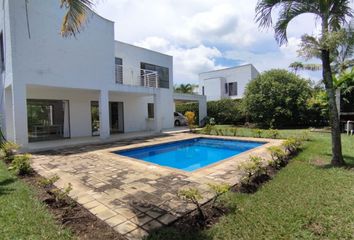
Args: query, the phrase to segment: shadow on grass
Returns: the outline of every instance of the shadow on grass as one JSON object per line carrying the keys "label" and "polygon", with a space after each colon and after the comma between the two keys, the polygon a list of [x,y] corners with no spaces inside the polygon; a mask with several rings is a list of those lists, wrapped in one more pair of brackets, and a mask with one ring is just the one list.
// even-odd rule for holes
{"label": "shadow on grass", "polygon": [[15,178],[9,178],[5,179],[1,181],[0,182],[0,196],[5,194],[9,194],[11,192],[15,190],[12,188],[6,187],[9,185],[17,181],[17,179]]}
{"label": "shadow on grass", "polygon": [[[337,166],[333,165],[330,163],[319,164],[315,164],[316,167],[323,169],[341,168],[344,169],[353,170],[354,168],[354,156],[343,155],[344,160],[346,164],[343,166]],[[326,156],[330,157],[333,155],[329,154],[325,154]]]}

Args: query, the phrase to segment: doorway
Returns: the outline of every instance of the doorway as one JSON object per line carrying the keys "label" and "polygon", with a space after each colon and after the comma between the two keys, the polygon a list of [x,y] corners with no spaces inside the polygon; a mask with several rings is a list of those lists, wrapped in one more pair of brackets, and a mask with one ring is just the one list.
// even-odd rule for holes
{"label": "doorway", "polygon": [[120,133],[124,133],[124,109],[123,102],[111,102],[109,103],[110,113],[110,132],[111,134]]}

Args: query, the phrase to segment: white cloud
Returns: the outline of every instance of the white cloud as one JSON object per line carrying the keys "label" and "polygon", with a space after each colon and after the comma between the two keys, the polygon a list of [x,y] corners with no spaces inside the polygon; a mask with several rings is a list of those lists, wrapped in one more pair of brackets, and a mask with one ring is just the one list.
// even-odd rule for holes
{"label": "white cloud", "polygon": [[157,0],[153,1],[145,0],[98,0],[97,12],[103,16],[116,22],[115,27],[115,37],[119,40],[137,44],[141,46],[166,53],[174,56],[174,64],[175,82],[195,81],[200,71],[223,67],[217,64],[217,58],[226,57],[252,63],[261,70],[273,68],[286,68],[292,62],[296,61],[297,57],[296,51],[300,38],[304,33],[313,34],[318,32],[320,26],[315,24],[313,15],[306,14],[293,20],[290,24],[288,30],[289,44],[279,48],[275,43],[272,29],[267,31],[259,30],[258,26],[254,19],[257,0]]}
{"label": "white cloud", "polygon": [[174,58],[174,70],[175,78],[178,82],[189,83],[198,83],[198,78],[196,74],[205,71],[215,69],[222,68],[222,66],[218,66],[215,62],[214,58],[221,57],[222,53],[218,49],[214,47],[207,47],[201,44],[195,47],[187,48],[182,47],[178,47],[172,44],[167,40],[163,38],[155,37],[148,37],[142,41],[134,43],[135,45],[157,51],[160,51],[173,56]]}

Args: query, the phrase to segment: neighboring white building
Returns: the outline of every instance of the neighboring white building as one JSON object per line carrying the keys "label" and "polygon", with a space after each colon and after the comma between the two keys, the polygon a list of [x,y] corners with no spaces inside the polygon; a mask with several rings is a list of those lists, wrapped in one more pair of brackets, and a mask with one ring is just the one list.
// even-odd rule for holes
{"label": "neighboring white building", "polygon": [[[61,37],[59,32],[64,10],[60,9],[58,0],[33,0],[29,1],[9,0],[0,0],[0,12],[1,84],[2,95],[1,104],[1,125],[7,139],[18,143],[25,149],[32,142],[100,135],[101,139],[108,139],[111,134],[153,130],[159,132],[163,129],[172,128],[174,123],[173,66],[173,57],[114,40],[114,23],[93,13],[83,31],[75,37],[67,38]],[[201,102],[200,119],[206,116],[205,96],[196,99]]]}
{"label": "neighboring white building", "polygon": [[251,64],[246,64],[248,65],[239,66],[223,69],[200,73],[199,76],[199,94],[207,96],[207,101],[214,101],[224,99],[239,99],[243,98],[246,85],[252,80],[260,74],[255,67]]}

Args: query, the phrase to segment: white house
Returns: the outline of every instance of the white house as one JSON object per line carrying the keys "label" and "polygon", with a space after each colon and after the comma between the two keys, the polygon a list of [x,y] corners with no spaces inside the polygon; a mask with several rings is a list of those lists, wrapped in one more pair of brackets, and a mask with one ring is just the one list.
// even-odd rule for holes
{"label": "white house", "polygon": [[251,64],[244,65],[228,68],[206,72],[200,73],[199,76],[199,94],[206,96],[208,101],[214,101],[224,99],[239,99],[243,98],[246,85],[253,79],[259,75],[259,73],[255,67]]}
{"label": "white house", "polygon": [[[61,37],[59,32],[64,10],[60,9],[58,0],[33,0],[29,1],[11,0],[0,0],[1,90],[1,126],[7,139],[16,142],[25,148],[32,142],[95,136],[99,135],[101,139],[109,139],[111,134],[147,131],[159,132],[164,129],[172,128],[174,123],[173,58],[167,55],[120,42],[114,40],[114,23],[93,13],[83,31],[75,37],[67,38]],[[199,96],[201,120],[206,114],[205,97]]]}

